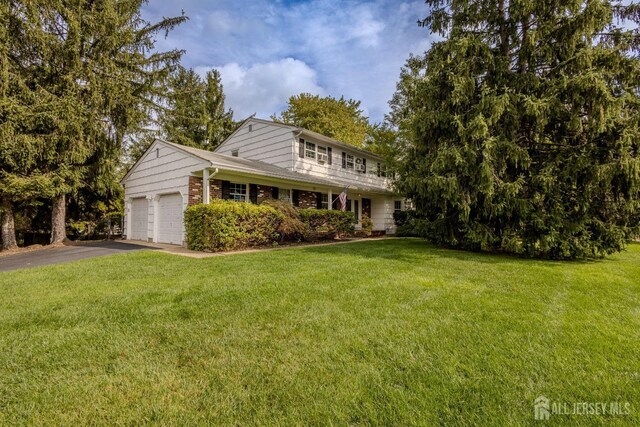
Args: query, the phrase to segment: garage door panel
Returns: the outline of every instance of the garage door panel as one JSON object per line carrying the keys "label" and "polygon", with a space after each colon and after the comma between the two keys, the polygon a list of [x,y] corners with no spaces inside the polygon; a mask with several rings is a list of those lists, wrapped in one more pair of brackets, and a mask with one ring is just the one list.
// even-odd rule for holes
{"label": "garage door panel", "polygon": [[183,242],[182,230],[183,224],[183,197],[178,193],[160,196],[158,204],[158,242],[162,243],[177,244],[181,245]]}
{"label": "garage door panel", "polygon": [[130,239],[147,241],[148,233],[148,220],[149,204],[147,198],[136,198],[132,200],[131,209],[131,234]]}

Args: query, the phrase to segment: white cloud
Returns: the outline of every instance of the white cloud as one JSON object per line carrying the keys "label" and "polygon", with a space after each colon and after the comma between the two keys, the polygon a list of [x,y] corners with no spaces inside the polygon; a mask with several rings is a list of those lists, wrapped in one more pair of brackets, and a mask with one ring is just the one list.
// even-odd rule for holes
{"label": "white cloud", "polygon": [[234,62],[220,66],[210,67],[197,67],[196,70],[201,74],[212,68],[217,68],[220,72],[227,105],[233,109],[236,120],[244,118],[254,113],[259,117],[268,118],[272,114],[280,111],[284,108],[289,97],[303,92],[324,95],[326,91],[318,85],[316,72],[304,62],[291,58],[287,58],[265,63],[257,63],[246,67]]}
{"label": "white cloud", "polygon": [[262,116],[267,116],[283,108],[288,97],[304,91],[337,97],[344,96],[362,101],[362,107],[374,121],[380,121],[388,110],[387,103],[395,90],[401,67],[411,53],[420,54],[428,48],[430,41],[429,33],[417,26],[416,21],[426,16],[427,10],[423,0],[356,0],[347,2],[339,0],[311,0],[299,2],[279,0],[218,0],[214,2],[202,0],[177,0],[173,2],[150,2],[145,8],[145,17],[155,21],[162,16],[178,15],[183,8],[191,20],[174,31],[168,38],[157,41],[159,48],[185,48],[187,52],[183,59],[183,65],[200,69],[220,68],[228,104],[234,110],[236,119],[255,112]]}

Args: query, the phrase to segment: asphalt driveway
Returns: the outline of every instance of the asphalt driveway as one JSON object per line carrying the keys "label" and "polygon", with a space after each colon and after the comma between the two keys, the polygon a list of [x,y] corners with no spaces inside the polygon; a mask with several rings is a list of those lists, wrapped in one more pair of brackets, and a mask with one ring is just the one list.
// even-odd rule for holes
{"label": "asphalt driveway", "polygon": [[0,272],[32,267],[54,264],[85,259],[120,253],[143,250],[152,250],[157,248],[146,245],[142,245],[112,241],[102,241],[100,242],[93,242],[81,243],[65,246],[45,248],[27,252],[10,255],[0,256]]}

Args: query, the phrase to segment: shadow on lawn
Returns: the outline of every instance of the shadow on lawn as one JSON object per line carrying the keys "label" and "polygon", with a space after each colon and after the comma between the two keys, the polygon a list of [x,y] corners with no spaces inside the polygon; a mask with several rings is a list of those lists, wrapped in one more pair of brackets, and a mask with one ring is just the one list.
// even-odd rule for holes
{"label": "shadow on lawn", "polygon": [[526,258],[511,254],[503,253],[474,252],[465,250],[440,247],[418,238],[391,238],[384,240],[355,242],[350,244],[330,246],[310,247],[302,249],[306,252],[322,254],[340,254],[370,258],[376,258],[411,263],[420,263],[430,260],[446,258],[462,262],[470,262],[488,264],[516,264],[525,262],[531,265],[550,267],[556,267],[571,264],[590,264],[609,261],[609,258],[574,260],[568,261]]}

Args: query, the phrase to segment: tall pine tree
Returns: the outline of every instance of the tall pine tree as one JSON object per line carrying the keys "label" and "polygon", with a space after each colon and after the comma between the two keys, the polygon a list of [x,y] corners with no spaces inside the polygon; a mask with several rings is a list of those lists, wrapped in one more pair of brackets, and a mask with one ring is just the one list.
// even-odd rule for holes
{"label": "tall pine tree", "polygon": [[209,71],[203,80],[193,69],[186,69],[180,66],[169,80],[167,105],[160,115],[159,120],[162,135],[171,142],[213,151],[229,135],[235,130],[236,125],[232,118],[233,112],[225,109],[225,98],[219,72],[215,70]]}
{"label": "tall pine tree", "polygon": [[212,150],[218,147],[230,134],[234,132],[238,125],[233,119],[233,112],[231,109],[225,110],[225,97],[220,72],[214,69],[207,72],[204,79],[205,90],[204,93],[204,106],[206,121],[206,149]]}
{"label": "tall pine tree", "polygon": [[640,15],[638,6],[607,0],[455,0],[426,0],[432,12],[421,24],[443,37],[423,57],[411,58],[403,71],[393,106],[392,120],[401,128],[400,164],[398,186],[415,203],[422,233],[434,242],[477,250],[502,250],[532,256],[563,258],[600,256],[621,250],[628,239],[638,234],[640,175],[640,68],[637,25]]}
{"label": "tall pine tree", "polygon": [[30,120],[13,115],[12,137],[1,140],[3,148],[17,160],[19,151],[10,152],[20,138],[29,138],[35,148],[33,160],[27,164],[11,160],[17,166],[3,171],[1,178],[13,188],[9,192],[18,193],[17,183],[37,182],[42,185],[40,197],[51,197],[53,204],[51,242],[56,243],[65,239],[66,195],[90,184],[97,192],[105,192],[117,185],[116,170],[125,136],[144,122],[157,106],[157,99],[163,95],[162,83],[181,56],[182,51],[154,52],[154,38],[159,33],[167,33],[187,18],[181,17],[164,19],[157,23],[145,22],[140,15],[141,0],[108,0],[99,2],[62,0],[52,1],[35,0],[30,2],[8,2],[9,21],[17,23],[8,36],[9,69],[21,83],[19,96],[13,97],[9,110],[14,111],[20,107],[19,99],[37,98],[39,104],[26,113]]}

